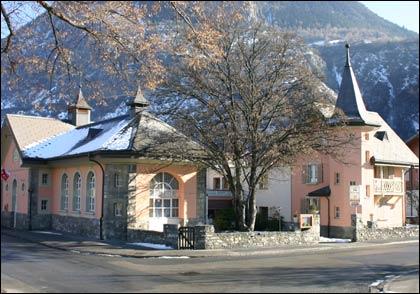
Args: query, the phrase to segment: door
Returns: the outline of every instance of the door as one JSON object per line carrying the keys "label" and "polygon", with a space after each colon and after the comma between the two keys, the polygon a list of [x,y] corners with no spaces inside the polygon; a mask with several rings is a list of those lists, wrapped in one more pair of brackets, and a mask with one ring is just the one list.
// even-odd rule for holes
{"label": "door", "polygon": [[13,182],[12,187],[12,200],[13,218],[13,227],[16,228],[16,223],[17,205],[17,201],[16,197],[17,189],[17,183],[16,178]]}

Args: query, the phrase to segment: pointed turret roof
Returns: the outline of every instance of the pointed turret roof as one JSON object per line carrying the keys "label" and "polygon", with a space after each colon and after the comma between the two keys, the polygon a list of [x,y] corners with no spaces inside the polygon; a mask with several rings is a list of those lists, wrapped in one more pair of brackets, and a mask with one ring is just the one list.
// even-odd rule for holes
{"label": "pointed turret roof", "polygon": [[375,122],[370,120],[370,116],[366,108],[354,73],[350,61],[349,44],[346,44],[346,61],[342,75],[342,79],[337,100],[336,105],[334,116],[338,116],[338,112],[340,109],[343,113],[348,124],[351,125],[363,125],[380,126]]}
{"label": "pointed turret roof", "polygon": [[74,108],[87,109],[91,110],[92,109],[87,102],[84,97],[82,91],[81,87],[79,87],[79,92],[76,98],[76,100],[74,104],[70,105],[70,107]]}
{"label": "pointed turret roof", "polygon": [[143,95],[140,86],[139,85],[136,94],[137,95],[133,97],[130,102],[127,103],[128,106],[135,107],[145,107],[149,106],[149,102],[148,101]]}

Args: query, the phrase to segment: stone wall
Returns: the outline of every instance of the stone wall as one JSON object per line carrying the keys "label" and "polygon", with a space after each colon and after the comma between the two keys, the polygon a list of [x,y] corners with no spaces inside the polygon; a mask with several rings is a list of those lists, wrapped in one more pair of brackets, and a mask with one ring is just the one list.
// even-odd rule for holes
{"label": "stone wall", "polygon": [[326,237],[332,238],[349,239],[354,239],[355,229],[352,227],[344,227],[334,226],[330,226],[329,231],[329,237],[328,234],[328,226],[321,226],[321,236]]}
{"label": "stone wall", "polygon": [[52,222],[52,229],[54,230],[61,231],[88,237],[99,239],[100,237],[100,228],[99,219],[78,217],[57,215],[53,214],[51,222]]}
{"label": "stone wall", "polygon": [[415,237],[419,237],[419,226],[408,226],[410,227],[405,227],[383,228],[369,228],[367,227],[363,228],[359,228],[356,233],[356,241],[383,240],[395,240]]}
{"label": "stone wall", "polygon": [[305,244],[318,243],[320,236],[319,217],[315,217],[313,223],[313,227],[305,231],[285,232],[243,232],[221,233],[215,233],[213,225],[197,226],[195,228],[195,249],[219,249],[242,248],[265,247],[273,247],[281,245],[301,245]]}
{"label": "stone wall", "polygon": [[206,201],[206,177],[207,171],[206,173],[206,168],[199,168],[198,172],[197,173],[197,209],[196,207],[197,215],[196,224],[201,223],[203,224],[206,223],[207,212]]}
{"label": "stone wall", "polygon": [[178,225],[164,224],[164,231],[162,232],[144,230],[134,229],[127,229],[127,242],[138,242],[158,244],[164,244],[173,248],[177,250],[178,238]]}
{"label": "stone wall", "polygon": [[353,213],[352,218],[352,225],[354,228],[354,236],[353,241],[359,241],[382,240],[398,240],[415,237],[419,238],[419,226],[407,226],[388,228],[378,228],[375,222],[371,222],[363,223],[361,216]]}
{"label": "stone wall", "polygon": [[32,230],[42,230],[51,229],[52,225],[52,215],[50,214],[38,214],[34,216],[32,216]]}

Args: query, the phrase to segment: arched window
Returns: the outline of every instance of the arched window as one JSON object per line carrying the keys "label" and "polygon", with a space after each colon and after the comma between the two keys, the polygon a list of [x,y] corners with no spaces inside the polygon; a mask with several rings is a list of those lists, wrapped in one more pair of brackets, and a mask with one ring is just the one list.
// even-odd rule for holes
{"label": "arched window", "polygon": [[87,190],[86,205],[86,211],[94,211],[95,209],[95,176],[93,172],[89,172],[87,178],[87,187],[86,192]]}
{"label": "arched window", "polygon": [[67,210],[68,208],[69,187],[69,186],[67,173],[62,175],[61,186],[61,210]]}
{"label": "arched window", "polygon": [[81,177],[79,173],[76,173],[74,177],[73,186],[73,210],[75,211],[79,211],[80,209],[81,190]]}
{"label": "arched window", "polygon": [[150,192],[149,215],[151,217],[155,217],[159,218],[166,217],[178,217],[178,212],[179,204],[178,195],[179,185],[177,180],[173,176],[168,173],[163,172],[158,174],[151,180],[150,185]]}

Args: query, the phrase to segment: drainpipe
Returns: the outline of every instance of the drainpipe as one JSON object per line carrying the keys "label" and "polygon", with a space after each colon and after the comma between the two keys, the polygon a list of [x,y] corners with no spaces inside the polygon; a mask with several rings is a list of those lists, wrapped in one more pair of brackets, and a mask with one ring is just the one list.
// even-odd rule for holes
{"label": "drainpipe", "polygon": [[410,191],[411,189],[410,196],[410,215],[412,218],[413,214],[413,177],[414,169],[414,165],[411,165],[410,168]]}
{"label": "drainpipe", "polygon": [[29,228],[28,228],[31,232],[32,228],[32,196],[33,190],[34,189],[30,188],[28,190],[29,196],[28,194],[29,198]]}
{"label": "drainpipe", "polygon": [[329,197],[325,197],[327,198],[328,208],[328,225],[327,229],[328,239],[330,236],[330,201]]}
{"label": "drainpipe", "polygon": [[104,202],[104,193],[105,175],[104,169],[102,165],[102,164],[97,161],[93,159],[92,159],[90,154],[88,154],[88,160],[94,162],[99,165],[102,171],[102,182],[101,199],[101,206],[100,225],[100,240],[104,240],[103,235],[103,228]]}

